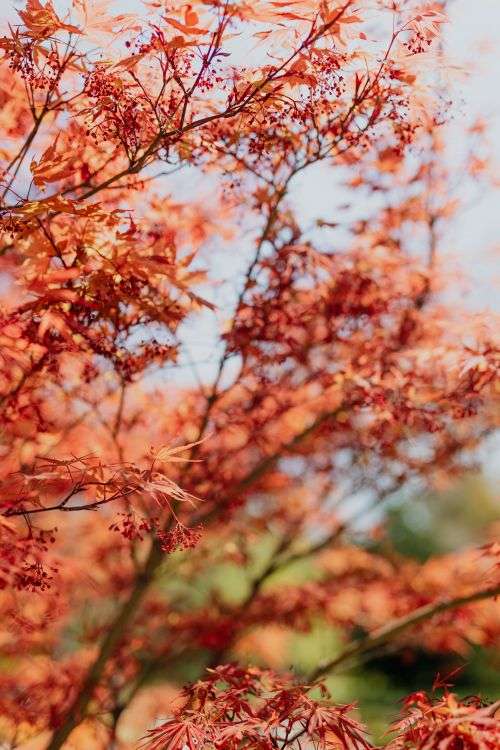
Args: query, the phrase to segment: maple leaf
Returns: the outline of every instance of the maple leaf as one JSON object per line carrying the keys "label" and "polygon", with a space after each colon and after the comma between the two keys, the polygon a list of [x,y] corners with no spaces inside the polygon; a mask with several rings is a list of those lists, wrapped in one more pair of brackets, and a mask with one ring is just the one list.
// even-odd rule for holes
{"label": "maple leaf", "polygon": [[20,214],[29,217],[41,215],[50,211],[66,213],[84,217],[98,217],[115,219],[117,213],[110,214],[106,214],[99,204],[86,204],[77,202],[70,199],[55,195],[44,199],[28,201],[16,206],[9,207],[9,211],[14,214]]}
{"label": "maple leaf", "polygon": [[193,750],[202,750],[212,738],[208,730],[200,726],[199,722],[188,719],[177,719],[173,718],[148,731],[140,746],[149,750]]}
{"label": "maple leaf", "polygon": [[27,0],[26,6],[25,10],[18,11],[19,15],[24,23],[29,34],[35,40],[40,41],[49,38],[59,31],[67,31],[74,34],[80,34],[82,31],[73,25],[65,23],[58,17],[50,0],[43,5],[39,0]]}
{"label": "maple leaf", "polygon": [[[204,35],[208,33],[208,29],[197,28],[192,24],[185,23],[185,24],[182,23],[173,18],[165,17],[165,21],[179,31],[185,34],[192,35]],[[192,20],[196,14],[190,17],[188,14],[187,20]]]}
{"label": "maple leaf", "polygon": [[37,163],[33,158],[30,167],[33,176],[34,184],[40,187],[44,187],[46,183],[58,181],[72,175],[74,171],[74,159],[72,154],[63,155],[57,152],[58,135],[53,144],[47,148]]}
{"label": "maple leaf", "polygon": [[411,748],[411,750],[424,750],[428,748],[443,750],[455,744],[475,750],[494,750],[500,740],[500,724],[495,717],[500,703],[484,706],[478,698],[474,697],[462,702],[453,693],[446,693],[442,699],[432,699],[421,691],[410,696],[404,701],[408,714],[393,726],[393,730],[398,734],[387,746],[387,750],[398,750],[402,748]]}

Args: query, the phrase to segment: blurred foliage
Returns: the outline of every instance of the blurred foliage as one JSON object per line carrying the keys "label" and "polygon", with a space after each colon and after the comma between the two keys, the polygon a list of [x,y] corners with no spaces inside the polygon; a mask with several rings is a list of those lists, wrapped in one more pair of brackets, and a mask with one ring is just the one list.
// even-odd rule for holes
{"label": "blurred foliage", "polygon": [[[457,693],[463,696],[475,694],[494,700],[500,695],[500,652],[473,648],[465,663],[462,657],[421,652],[383,656],[348,672],[335,674],[327,681],[335,702],[357,702],[362,716],[377,741],[381,741],[395,717],[394,708],[403,697],[416,690],[431,689],[437,673],[444,677],[449,676]],[[444,554],[483,542],[489,531],[498,520],[498,500],[484,477],[472,475],[452,488],[439,494],[399,498],[387,513],[384,533],[380,540],[369,545],[373,551],[391,554],[395,551],[423,562],[434,555]],[[292,648],[294,666],[303,671],[310,669],[322,658],[339,650],[340,641],[332,630],[324,627],[317,627],[311,633],[294,637]]]}
{"label": "blurred foliage", "polygon": [[[458,655],[407,652],[381,655],[366,663],[337,672],[326,681],[336,703],[358,703],[361,718],[368,726],[375,740],[381,742],[395,716],[397,702],[414,690],[430,690],[437,675],[450,678],[456,692],[463,696],[476,694],[495,700],[500,694],[500,654],[474,647],[465,661]],[[383,533],[365,543],[370,550],[391,556],[398,554],[424,561],[431,557],[482,543],[498,518],[498,503],[486,480],[479,476],[470,476],[458,485],[437,495],[400,496],[387,511]],[[170,567],[178,566],[179,554],[172,555],[163,570],[163,587],[170,600],[178,598],[187,609],[202,606],[214,595],[229,605],[236,605],[247,597],[252,581],[266,565],[277,542],[271,533],[254,540],[246,566],[225,562],[202,569],[193,577],[182,577],[169,574]],[[277,633],[265,628],[256,631],[243,652],[238,650],[238,660],[264,665],[263,652],[282,660],[281,666],[306,676],[320,661],[337,653],[343,648],[343,636],[332,627],[318,620],[308,632],[292,633],[283,628]],[[167,681],[181,684],[197,678],[209,661],[210,654],[199,649],[164,668],[160,667],[151,674],[150,681]],[[285,567],[272,577],[271,583],[294,585],[313,580],[320,574],[311,559],[303,559]],[[259,647],[252,651],[256,638]],[[187,556],[184,565],[191,565]]]}
{"label": "blurred foliage", "polygon": [[481,476],[471,475],[454,487],[437,495],[426,495],[400,502],[388,510],[386,525],[386,540],[397,552],[424,561],[433,555],[444,554],[467,547],[482,544],[488,529],[498,518],[498,503],[485,479]]}

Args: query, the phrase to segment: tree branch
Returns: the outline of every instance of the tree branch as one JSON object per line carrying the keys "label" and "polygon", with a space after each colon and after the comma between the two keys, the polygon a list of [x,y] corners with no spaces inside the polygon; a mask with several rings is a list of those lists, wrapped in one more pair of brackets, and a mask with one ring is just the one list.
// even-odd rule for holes
{"label": "tree branch", "polygon": [[465,596],[442,600],[425,605],[404,616],[393,620],[362,638],[354,641],[350,644],[336,657],[320,664],[309,678],[316,682],[345,662],[353,658],[370,652],[385,644],[401,633],[412,627],[428,620],[438,614],[455,609],[465,605],[489,598],[493,598],[500,595],[500,584]]}

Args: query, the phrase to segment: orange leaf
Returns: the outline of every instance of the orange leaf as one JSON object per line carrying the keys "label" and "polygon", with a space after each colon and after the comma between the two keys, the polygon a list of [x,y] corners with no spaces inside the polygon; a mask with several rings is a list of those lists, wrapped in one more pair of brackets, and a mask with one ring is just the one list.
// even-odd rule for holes
{"label": "orange leaf", "polygon": [[187,6],[186,12],[184,17],[185,25],[189,27],[195,26],[198,22],[199,18],[197,13],[191,10],[191,6]]}
{"label": "orange leaf", "polygon": [[166,21],[175,28],[184,33],[188,34],[203,35],[208,33],[208,29],[203,29],[197,28],[193,26],[187,26],[172,18],[165,17]]}

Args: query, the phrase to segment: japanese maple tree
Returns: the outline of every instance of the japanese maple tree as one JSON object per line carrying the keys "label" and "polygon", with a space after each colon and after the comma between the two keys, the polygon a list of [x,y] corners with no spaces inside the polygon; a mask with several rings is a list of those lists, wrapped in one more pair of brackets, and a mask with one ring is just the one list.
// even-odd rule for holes
{"label": "japanese maple tree", "polygon": [[[448,275],[438,253],[446,227],[460,208],[460,183],[486,180],[482,123],[471,126],[463,162],[452,170],[444,147],[449,100],[442,36],[447,19],[445,3],[414,0],[241,0],[143,1],[134,13],[115,13],[104,0],[28,1],[0,38],[1,327],[0,664],[0,740],[5,748],[145,748],[160,750],[337,748],[363,750],[373,746],[353,706],[339,705],[323,684],[328,675],[387,650],[467,653],[471,646],[493,644],[500,631],[498,546],[491,535],[479,549],[460,550],[425,562],[370,548],[366,540],[384,534],[384,507],[398,492],[440,487],[476,466],[478,446],[494,431],[499,354],[492,315],[472,315],[444,303]],[[494,750],[500,741],[496,706],[456,697],[446,683],[408,697],[387,748]],[[292,633],[308,631],[319,617],[342,634],[345,644],[335,653],[324,653],[312,673],[290,673],[283,646]],[[332,190],[332,212],[311,224],[297,205],[295,186],[308,170],[318,176],[317,191]],[[239,595],[229,597],[213,574],[230,569],[241,577]],[[286,571],[306,560],[308,575],[292,583]],[[350,205],[337,207],[335,187]]]}

